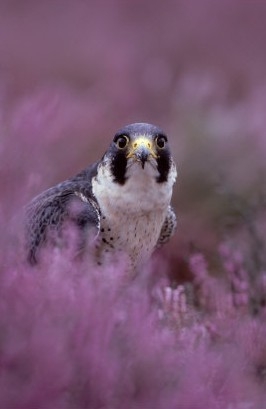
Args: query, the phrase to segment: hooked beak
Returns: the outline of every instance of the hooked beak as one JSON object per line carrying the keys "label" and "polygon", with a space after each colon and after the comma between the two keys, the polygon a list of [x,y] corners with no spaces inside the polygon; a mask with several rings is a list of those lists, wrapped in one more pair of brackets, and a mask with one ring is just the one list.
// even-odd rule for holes
{"label": "hooked beak", "polygon": [[145,164],[150,158],[154,158],[155,159],[158,157],[154,150],[154,146],[153,141],[146,137],[142,136],[132,141],[127,158],[131,158],[133,157],[137,160],[135,161],[141,162],[142,169],[144,169]]}

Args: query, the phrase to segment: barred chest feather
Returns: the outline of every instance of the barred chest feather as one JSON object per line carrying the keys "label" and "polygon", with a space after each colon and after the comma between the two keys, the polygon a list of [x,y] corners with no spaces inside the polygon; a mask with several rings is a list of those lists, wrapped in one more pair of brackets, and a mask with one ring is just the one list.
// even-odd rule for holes
{"label": "barred chest feather", "polygon": [[120,252],[129,256],[132,266],[135,267],[148,259],[156,246],[165,217],[165,212],[159,211],[154,211],[149,214],[135,214],[128,217],[126,213],[121,216],[114,214],[112,218],[103,216],[101,220],[101,230],[98,238],[97,251],[98,260],[100,261],[107,253],[113,252],[118,253]]}

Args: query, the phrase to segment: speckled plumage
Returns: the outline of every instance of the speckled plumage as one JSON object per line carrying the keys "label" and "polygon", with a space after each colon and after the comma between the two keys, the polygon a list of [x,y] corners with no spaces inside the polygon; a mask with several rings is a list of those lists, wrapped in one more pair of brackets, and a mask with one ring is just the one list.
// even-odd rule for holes
{"label": "speckled plumage", "polygon": [[39,195],[26,207],[26,235],[28,250],[28,260],[33,264],[38,261],[40,250],[53,234],[59,235],[65,223],[73,223],[78,227],[80,248],[85,247],[87,235],[95,237],[93,246],[96,261],[99,265],[104,261],[106,254],[122,252],[128,255],[132,266],[135,267],[147,260],[155,248],[165,243],[174,232],[176,223],[176,217],[170,205],[172,189],[176,176],[176,169],[168,145],[166,136],[159,128],[148,124],[132,124],[122,129],[115,135],[114,139],[102,160],[90,166],[76,176],[49,189]]}

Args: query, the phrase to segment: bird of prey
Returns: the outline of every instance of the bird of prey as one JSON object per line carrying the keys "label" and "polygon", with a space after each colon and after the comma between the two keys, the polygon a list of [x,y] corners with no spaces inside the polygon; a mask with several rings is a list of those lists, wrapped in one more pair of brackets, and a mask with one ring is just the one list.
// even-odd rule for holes
{"label": "bird of prey", "polygon": [[93,236],[94,256],[97,263],[102,264],[106,258],[106,254],[122,252],[129,258],[131,266],[135,268],[148,260],[154,249],[167,241],[173,235],[176,224],[176,216],[170,204],[173,188],[176,178],[176,167],[170,151],[167,137],[163,131],[156,126],[145,123],[134,123],[124,127],[116,133],[108,149],[100,161],[88,167],[75,176],[45,191],[33,199],[26,209],[26,236],[28,251],[28,260],[32,265],[38,262],[41,250],[49,240],[50,235],[59,234],[66,222],[74,223],[80,236],[80,246],[85,249],[86,237]]}

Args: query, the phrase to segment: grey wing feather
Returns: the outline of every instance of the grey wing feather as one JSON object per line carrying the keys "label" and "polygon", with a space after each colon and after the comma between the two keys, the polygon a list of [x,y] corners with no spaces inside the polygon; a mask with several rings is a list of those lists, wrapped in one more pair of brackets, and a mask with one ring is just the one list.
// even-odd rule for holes
{"label": "grey wing feather", "polygon": [[37,263],[37,253],[41,246],[46,242],[48,233],[52,230],[59,231],[64,222],[68,220],[75,223],[82,235],[87,232],[88,229],[95,230],[95,236],[99,232],[100,222],[100,211],[97,202],[92,193],[91,184],[91,180],[97,169],[97,163],[79,174],[75,177],[59,184],[45,191],[32,200],[26,209],[26,240],[28,256],[28,261],[32,264]]}
{"label": "grey wing feather", "polygon": [[175,232],[177,224],[177,220],[176,215],[172,207],[170,206],[169,206],[165,220],[161,230],[159,238],[157,242],[157,247],[159,247],[168,241],[170,238]]}

